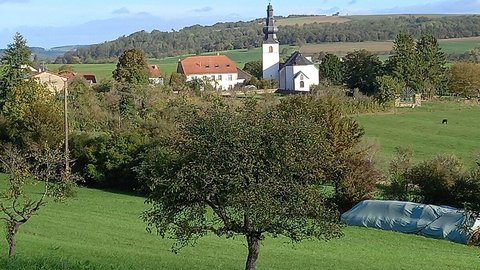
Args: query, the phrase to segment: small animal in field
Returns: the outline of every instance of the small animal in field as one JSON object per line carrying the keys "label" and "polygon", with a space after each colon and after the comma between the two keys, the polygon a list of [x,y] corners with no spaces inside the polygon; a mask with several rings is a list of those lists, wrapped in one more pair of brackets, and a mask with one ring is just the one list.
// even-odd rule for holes
{"label": "small animal in field", "polygon": [[442,124],[448,124],[448,119],[443,119],[442,122]]}

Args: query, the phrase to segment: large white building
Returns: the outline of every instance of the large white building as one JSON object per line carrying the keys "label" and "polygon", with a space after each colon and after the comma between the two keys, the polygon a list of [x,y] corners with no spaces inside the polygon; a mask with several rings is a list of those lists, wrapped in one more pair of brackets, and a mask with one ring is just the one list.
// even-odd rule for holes
{"label": "large white building", "polygon": [[280,90],[295,91],[310,91],[312,85],[319,84],[319,71],[310,58],[304,56],[298,51],[292,54],[288,60],[284,64],[280,64],[280,45],[277,37],[278,29],[274,24],[273,9],[272,5],[270,3],[267,8],[267,14],[266,25],[263,29],[264,36],[263,49],[263,78],[277,81],[279,86]]}
{"label": "large white building", "polygon": [[188,81],[195,79],[199,79],[209,81],[216,90],[229,90],[245,83],[249,75],[237,68],[236,63],[226,56],[224,55],[217,55],[215,56],[199,56],[187,57],[179,62],[177,68],[177,72],[185,75]]}

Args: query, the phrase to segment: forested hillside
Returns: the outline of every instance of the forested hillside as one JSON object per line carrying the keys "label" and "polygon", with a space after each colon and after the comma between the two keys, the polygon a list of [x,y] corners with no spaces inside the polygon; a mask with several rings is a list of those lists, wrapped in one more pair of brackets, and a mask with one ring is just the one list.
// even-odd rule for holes
{"label": "forested hillside", "polygon": [[[148,57],[157,58],[186,54],[257,47],[261,45],[263,20],[260,19],[248,22],[217,23],[211,26],[194,25],[178,31],[166,32],[155,30],[150,33],[143,31],[121,37],[116,40],[79,49],[74,52],[69,52],[57,59],[57,63],[87,63],[114,62],[123,51],[132,48],[142,49]],[[480,16],[476,15],[454,16],[416,16],[410,15],[400,16],[354,16],[342,23],[315,23],[300,25],[290,25],[280,26],[279,39],[282,44],[299,45],[309,43],[376,41],[393,40],[398,33],[403,31],[411,34],[417,38],[422,34],[432,34],[438,39],[480,36]]]}

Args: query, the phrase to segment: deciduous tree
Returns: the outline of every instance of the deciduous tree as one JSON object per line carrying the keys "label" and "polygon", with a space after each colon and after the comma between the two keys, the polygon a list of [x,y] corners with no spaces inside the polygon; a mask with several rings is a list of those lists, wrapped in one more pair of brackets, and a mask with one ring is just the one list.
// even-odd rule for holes
{"label": "deciduous tree", "polygon": [[343,64],[340,59],[340,58],[333,54],[328,53],[325,56],[321,61],[321,63],[319,67],[320,71],[320,75],[322,79],[326,79],[333,83],[334,84],[339,85],[343,83],[344,79],[344,69]]}
{"label": "deciduous tree", "polygon": [[149,75],[145,55],[143,51],[136,49],[131,49],[125,51],[119,58],[116,69],[113,72],[113,77],[117,82],[124,83],[143,85],[148,84],[149,80],[148,81]]}
{"label": "deciduous tree", "polygon": [[366,50],[362,49],[353,52],[346,55],[344,64],[345,66],[345,81],[348,86],[352,89],[358,88],[364,93],[368,95],[374,95],[376,90],[375,86],[376,78],[377,76],[381,75],[382,69],[382,64],[378,57],[370,52]]}
{"label": "deciduous tree", "polygon": [[[16,247],[16,236],[21,226],[30,220],[33,216],[37,215],[39,210],[46,204],[49,197],[52,197],[57,200],[62,200],[72,195],[75,178],[66,171],[64,165],[64,156],[60,151],[46,147],[42,150],[38,150],[29,152],[23,152],[12,146],[5,146],[0,157],[0,164],[4,171],[8,174],[7,189],[0,195],[0,210],[2,217],[6,224],[6,237],[9,247],[9,256],[14,256]],[[27,191],[28,188],[40,184],[43,186],[41,193]]]}
{"label": "deciduous tree", "polygon": [[480,74],[480,65],[475,63],[465,62],[460,62],[453,64],[449,71],[449,83],[448,85],[450,93],[458,94],[463,96],[467,98],[478,97],[480,96],[480,77],[477,75]]}
{"label": "deciduous tree", "polygon": [[247,238],[248,254],[245,270],[255,269],[261,242],[267,233],[273,236],[285,235],[295,242],[310,238],[326,239],[340,235],[336,212],[328,206],[322,185],[325,179],[322,169],[326,147],[325,127],[320,119],[305,112],[305,103],[302,96],[280,105],[265,108],[250,100],[237,109],[217,103],[207,108],[193,107],[179,123],[180,130],[167,141],[166,145],[154,149],[147,154],[138,170],[151,189],[148,201],[153,207],[144,214],[145,221],[162,236],[172,235],[180,247],[184,246],[209,232],[228,237],[242,235]]}

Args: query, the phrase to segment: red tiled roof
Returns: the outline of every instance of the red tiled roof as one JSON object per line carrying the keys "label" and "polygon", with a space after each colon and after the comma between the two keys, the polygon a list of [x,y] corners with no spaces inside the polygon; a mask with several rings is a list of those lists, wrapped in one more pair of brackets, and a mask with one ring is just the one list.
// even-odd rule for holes
{"label": "red tiled roof", "polygon": [[76,73],[69,71],[61,71],[57,74],[60,76],[67,78],[68,81],[70,81],[77,77],[83,77],[84,79],[93,83],[97,83],[96,76],[94,73]]}
{"label": "red tiled roof", "polygon": [[157,78],[161,77],[161,71],[158,67],[157,65],[148,65],[149,74],[150,78]]}
{"label": "red tiled roof", "polygon": [[233,73],[237,73],[236,63],[226,56],[224,55],[219,55],[215,56],[198,56],[188,57],[180,61],[178,65],[177,71],[186,75],[199,74],[216,74]]}

